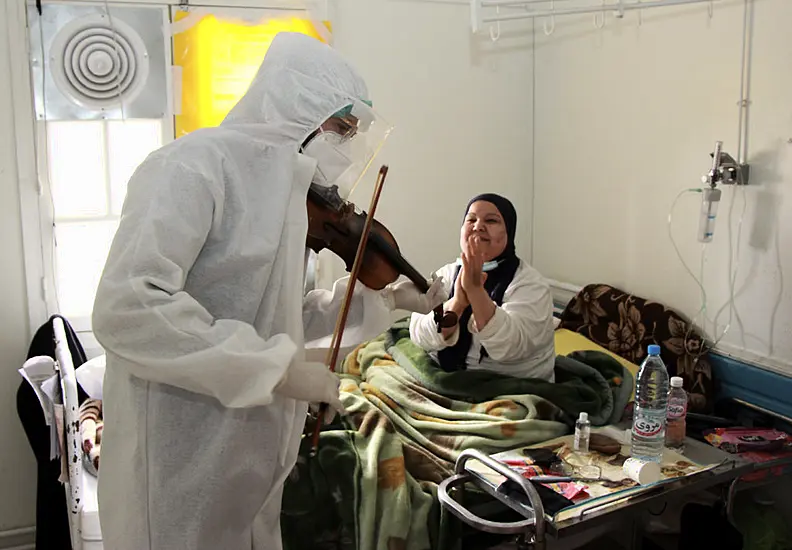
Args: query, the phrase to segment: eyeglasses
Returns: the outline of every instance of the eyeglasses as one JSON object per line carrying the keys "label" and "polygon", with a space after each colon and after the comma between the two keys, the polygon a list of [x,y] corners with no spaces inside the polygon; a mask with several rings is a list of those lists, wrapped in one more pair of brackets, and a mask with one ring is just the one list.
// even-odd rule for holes
{"label": "eyeglasses", "polygon": [[344,139],[350,139],[356,135],[358,127],[358,119],[351,115],[343,117],[332,117],[323,123],[321,127],[322,131],[326,131],[333,132],[339,135]]}

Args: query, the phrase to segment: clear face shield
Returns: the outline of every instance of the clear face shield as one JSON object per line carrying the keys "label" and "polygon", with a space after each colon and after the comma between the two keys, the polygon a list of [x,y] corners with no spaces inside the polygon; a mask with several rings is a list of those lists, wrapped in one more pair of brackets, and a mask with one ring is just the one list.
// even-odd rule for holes
{"label": "clear face shield", "polygon": [[317,168],[312,183],[330,193],[337,193],[341,199],[346,201],[373,162],[393,128],[363,101],[353,100],[353,102],[330,117],[305,144],[302,153],[317,160]]}

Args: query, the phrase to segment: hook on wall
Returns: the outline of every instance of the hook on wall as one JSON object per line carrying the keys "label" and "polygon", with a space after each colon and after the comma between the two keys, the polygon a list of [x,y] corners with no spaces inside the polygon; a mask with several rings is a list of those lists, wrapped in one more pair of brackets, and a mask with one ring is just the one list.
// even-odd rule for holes
{"label": "hook on wall", "polygon": [[[501,33],[501,28],[500,21],[497,21],[495,25],[490,25],[489,30],[490,37],[492,42],[496,42],[500,39]],[[496,14],[500,15],[500,8],[496,6]]]}
{"label": "hook on wall", "polygon": [[[638,27],[642,26],[644,12],[649,8],[699,4],[706,7],[710,18],[714,19],[714,0],[592,0],[587,0],[587,6],[576,6],[555,10],[555,0],[469,0],[471,4],[471,28],[473,33],[488,32],[492,41],[496,43],[501,37],[501,23],[526,19],[542,19],[544,33],[548,36],[555,32],[557,17],[568,15],[593,15],[593,27],[600,30],[606,26],[609,13],[616,19],[623,19],[630,10],[636,10]],[[547,9],[534,10],[530,7],[538,3],[546,4]],[[515,9],[502,15],[500,7],[507,6]],[[462,2],[463,0],[451,0]]]}
{"label": "hook on wall", "polygon": [[603,10],[599,12],[594,14],[593,19],[593,24],[595,28],[600,29],[604,28],[605,22],[605,0],[602,0],[602,4]]}
{"label": "hook on wall", "polygon": [[[549,17],[544,19],[543,24],[543,28],[544,34],[548,36],[552,35],[555,29],[555,16],[554,14]],[[554,4],[555,0],[551,0],[550,4],[550,8],[554,13]],[[550,24],[548,26],[548,20]]]}
{"label": "hook on wall", "polygon": [[605,0],[602,0],[602,11],[598,12],[594,14],[594,29],[600,29],[605,26]]}

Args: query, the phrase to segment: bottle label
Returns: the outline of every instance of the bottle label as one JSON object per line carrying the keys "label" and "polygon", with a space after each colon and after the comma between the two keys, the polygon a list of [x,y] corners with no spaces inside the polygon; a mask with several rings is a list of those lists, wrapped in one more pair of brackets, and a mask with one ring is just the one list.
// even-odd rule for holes
{"label": "bottle label", "polygon": [[682,404],[668,404],[668,418],[673,418],[675,419],[684,417],[686,412],[686,407]]}
{"label": "bottle label", "polygon": [[638,408],[635,412],[635,418],[633,428],[634,432],[640,436],[645,437],[651,437],[659,435],[662,431],[664,426],[664,415],[658,415],[642,411]]}

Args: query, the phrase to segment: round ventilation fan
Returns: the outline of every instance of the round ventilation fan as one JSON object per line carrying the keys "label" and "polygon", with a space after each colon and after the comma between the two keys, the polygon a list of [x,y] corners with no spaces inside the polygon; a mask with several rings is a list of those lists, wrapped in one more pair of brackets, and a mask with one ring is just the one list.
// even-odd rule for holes
{"label": "round ventilation fan", "polygon": [[61,28],[53,40],[50,50],[50,61],[53,78],[59,90],[70,99],[84,108],[95,110],[115,109],[134,100],[142,90],[149,73],[149,61],[144,42],[133,28],[117,18],[112,18],[112,27],[107,15],[92,15],[73,20]]}

